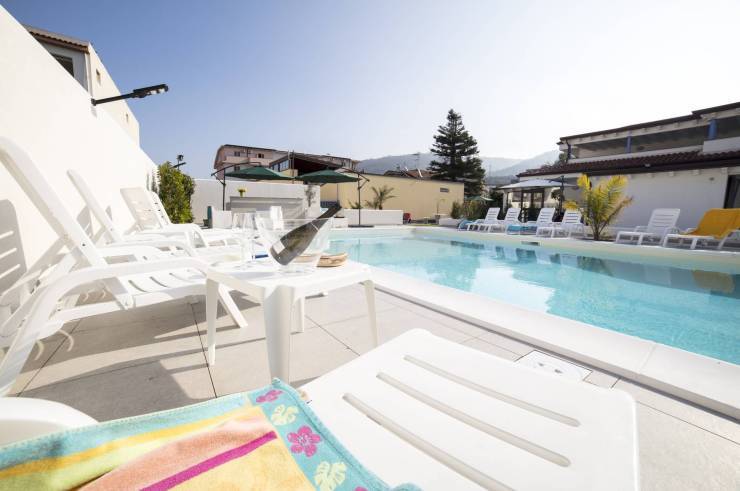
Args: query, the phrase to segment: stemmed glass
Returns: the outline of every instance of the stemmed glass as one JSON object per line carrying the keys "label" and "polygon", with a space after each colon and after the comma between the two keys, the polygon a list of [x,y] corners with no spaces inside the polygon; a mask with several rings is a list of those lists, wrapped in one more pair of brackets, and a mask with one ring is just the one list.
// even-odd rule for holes
{"label": "stemmed glass", "polygon": [[[254,232],[254,213],[233,213],[231,230],[238,239],[240,247],[240,268],[245,270],[254,259],[254,248],[253,244]],[[247,248],[249,248],[249,254],[247,257]]]}

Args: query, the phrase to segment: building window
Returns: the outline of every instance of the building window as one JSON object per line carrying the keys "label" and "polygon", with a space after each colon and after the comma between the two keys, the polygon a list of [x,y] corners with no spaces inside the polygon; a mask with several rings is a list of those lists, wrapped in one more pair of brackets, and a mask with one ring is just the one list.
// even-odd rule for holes
{"label": "building window", "polygon": [[52,55],[68,73],[74,77],[74,66],[72,58],[65,56],[54,54]]}
{"label": "building window", "polygon": [[240,157],[242,153],[241,151],[234,151],[234,156]]}
{"label": "building window", "polygon": [[439,190],[439,192],[444,193],[449,193],[449,188],[443,187],[442,186]]}
{"label": "building window", "polygon": [[288,160],[279,163],[270,165],[271,169],[277,172],[281,172],[289,169],[290,161]]}
{"label": "building window", "polygon": [[259,158],[265,158],[264,154],[262,153],[258,153],[257,156]]}

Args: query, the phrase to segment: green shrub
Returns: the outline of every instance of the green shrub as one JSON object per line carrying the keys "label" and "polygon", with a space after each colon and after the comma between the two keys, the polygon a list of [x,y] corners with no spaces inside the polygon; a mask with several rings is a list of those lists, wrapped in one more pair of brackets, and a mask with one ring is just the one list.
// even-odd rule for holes
{"label": "green shrub", "polygon": [[462,204],[458,201],[454,201],[452,205],[450,213],[450,217],[454,219],[458,219],[462,218]]}
{"label": "green shrub", "polygon": [[[487,212],[489,205],[487,202],[479,201],[471,201],[464,201],[460,207],[460,214],[459,218],[463,218],[469,220],[475,220],[480,218],[484,218]],[[454,202],[453,205],[454,208]]]}
{"label": "green shrub", "polygon": [[159,181],[159,187],[158,194],[170,219],[174,223],[191,223],[193,219],[191,207],[191,199],[195,186],[194,180],[189,176],[181,172],[179,169],[173,168],[170,162],[165,162],[158,167]]}

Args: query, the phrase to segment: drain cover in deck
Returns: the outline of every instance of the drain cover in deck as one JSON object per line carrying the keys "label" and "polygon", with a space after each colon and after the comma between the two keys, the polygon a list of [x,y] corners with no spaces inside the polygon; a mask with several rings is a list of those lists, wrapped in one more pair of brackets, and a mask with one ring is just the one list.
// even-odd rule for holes
{"label": "drain cover in deck", "polygon": [[572,380],[584,380],[592,371],[585,368],[569,362],[538,351],[533,351],[516,361],[520,363],[525,365],[559,375]]}

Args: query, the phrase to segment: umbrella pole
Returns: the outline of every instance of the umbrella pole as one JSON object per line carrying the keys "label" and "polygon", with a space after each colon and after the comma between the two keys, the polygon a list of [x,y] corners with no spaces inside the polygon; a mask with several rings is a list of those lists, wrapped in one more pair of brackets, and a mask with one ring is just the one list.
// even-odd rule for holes
{"label": "umbrella pole", "polygon": [[357,183],[358,199],[358,227],[361,227],[361,211],[362,207],[361,200],[361,189],[360,182],[358,179]]}

